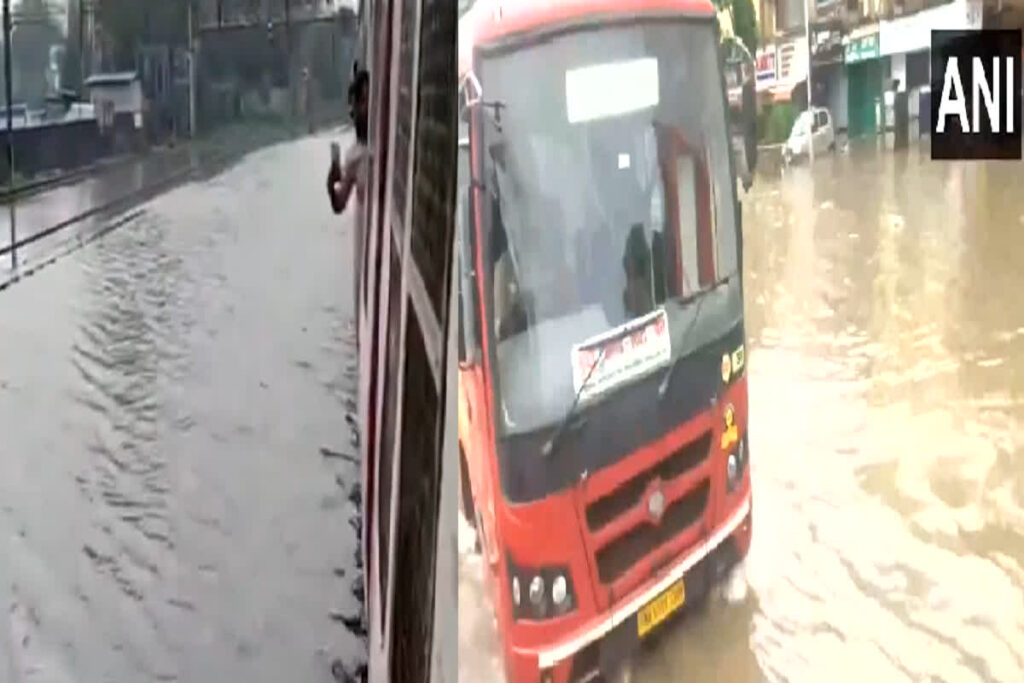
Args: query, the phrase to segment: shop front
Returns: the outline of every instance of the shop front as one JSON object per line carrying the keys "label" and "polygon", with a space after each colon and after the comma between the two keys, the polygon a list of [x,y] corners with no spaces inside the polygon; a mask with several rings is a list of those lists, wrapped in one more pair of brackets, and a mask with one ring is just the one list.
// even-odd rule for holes
{"label": "shop front", "polygon": [[879,131],[878,106],[882,98],[883,82],[883,66],[880,57],[878,27],[873,25],[855,28],[844,38],[844,58],[847,80],[847,132],[850,139],[875,135]]}
{"label": "shop front", "polygon": [[759,98],[764,94],[770,94],[776,84],[777,78],[777,73],[776,68],[777,60],[776,47],[773,45],[767,45],[757,49],[755,57],[755,68],[756,88]]}
{"label": "shop front", "polygon": [[841,21],[835,20],[827,23],[819,23],[811,27],[811,50],[810,63],[811,81],[813,90],[812,101],[813,105],[828,109],[836,129],[841,130],[847,128],[848,122],[844,76],[843,30]]}
{"label": "shop front", "polygon": [[879,57],[891,60],[891,78],[899,92],[908,92],[910,123],[912,129],[924,129],[915,123],[923,110],[925,118],[929,117],[927,95],[922,98],[921,93],[927,93],[930,79],[930,46],[932,30],[976,30],[982,28],[983,8],[981,0],[955,0],[951,2],[911,14],[880,22],[878,31]]}
{"label": "shop front", "polygon": [[791,102],[798,110],[806,107],[806,82],[809,64],[807,43],[802,35],[782,42],[778,45],[776,61],[776,81],[771,90],[775,102]]}

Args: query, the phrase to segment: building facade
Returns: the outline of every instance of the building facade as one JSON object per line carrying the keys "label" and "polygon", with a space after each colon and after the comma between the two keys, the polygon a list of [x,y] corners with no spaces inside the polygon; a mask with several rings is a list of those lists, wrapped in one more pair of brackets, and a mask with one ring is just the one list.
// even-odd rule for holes
{"label": "building facade", "polygon": [[261,23],[282,23],[288,21],[298,22],[330,18],[345,8],[352,9],[352,0],[198,0],[196,9],[197,13],[197,22],[202,30],[218,27],[245,26]]}
{"label": "building facade", "polygon": [[[827,108],[838,131],[852,138],[868,138],[885,131],[892,123],[890,106],[894,92],[907,92],[913,131],[926,131],[930,77],[929,53],[931,30],[943,29],[1018,28],[1024,25],[1024,0],[761,0],[757,6],[762,47],[757,53],[758,90],[762,106],[787,106],[799,112],[809,103]],[[808,74],[813,91],[808,98],[807,87]],[[804,27],[806,10],[810,36]]]}

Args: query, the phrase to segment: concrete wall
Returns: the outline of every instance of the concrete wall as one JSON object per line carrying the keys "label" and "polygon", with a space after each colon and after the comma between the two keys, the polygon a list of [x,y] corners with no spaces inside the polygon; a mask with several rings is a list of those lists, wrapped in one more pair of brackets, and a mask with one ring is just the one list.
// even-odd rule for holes
{"label": "concrete wall", "polygon": [[[72,170],[95,162],[111,153],[114,148],[114,134],[101,136],[96,121],[87,119],[70,123],[15,129],[13,139],[16,172],[18,176],[28,178],[44,172],[60,170]],[[0,162],[0,181],[6,183],[9,178],[7,159],[4,155]],[[132,122],[116,117],[115,130]]]}

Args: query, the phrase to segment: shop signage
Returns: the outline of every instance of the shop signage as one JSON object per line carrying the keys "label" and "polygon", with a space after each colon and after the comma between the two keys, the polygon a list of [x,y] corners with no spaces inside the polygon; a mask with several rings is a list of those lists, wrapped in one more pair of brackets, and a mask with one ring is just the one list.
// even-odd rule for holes
{"label": "shop signage", "polygon": [[884,56],[930,49],[932,30],[976,30],[982,28],[982,0],[953,0],[952,2],[891,20],[879,22],[879,55]]}
{"label": "shop signage", "polygon": [[845,46],[845,63],[850,64],[860,62],[880,57],[879,46],[879,38],[878,34],[871,34],[871,35],[850,39]]}
{"label": "shop signage", "polygon": [[797,40],[785,43],[779,47],[777,61],[777,80],[781,83],[793,85],[806,79],[808,68],[808,54],[806,40]]}
{"label": "shop signage", "polygon": [[755,71],[756,69],[756,82],[758,90],[770,87],[775,84],[777,77],[776,66],[777,58],[776,51],[774,46],[757,49]]}
{"label": "shop signage", "polygon": [[808,48],[806,39],[799,39],[783,43],[778,46],[776,60],[776,71],[777,77],[774,85],[770,89],[773,97],[777,100],[789,99],[795,86],[807,78],[809,60],[808,59]]}
{"label": "shop signage", "polygon": [[815,18],[819,20],[827,18],[839,18],[844,8],[844,3],[839,0],[815,0]]}
{"label": "shop signage", "polygon": [[812,30],[811,62],[815,64],[825,64],[844,61],[843,37],[841,31],[836,28]]}

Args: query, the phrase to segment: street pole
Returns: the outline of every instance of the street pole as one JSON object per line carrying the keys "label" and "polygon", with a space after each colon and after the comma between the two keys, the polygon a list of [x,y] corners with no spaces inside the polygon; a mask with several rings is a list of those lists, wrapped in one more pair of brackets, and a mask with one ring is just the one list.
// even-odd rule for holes
{"label": "street pole", "polygon": [[77,5],[78,20],[77,31],[77,43],[79,70],[79,82],[75,84],[75,88],[80,91],[85,79],[85,70],[84,57],[85,53],[84,46],[84,25],[85,21],[84,4],[84,0],[78,0]]}
{"label": "street pole", "polygon": [[10,0],[3,0],[4,59],[5,67],[6,134],[7,157],[9,177],[8,181],[9,195],[8,201],[11,250],[11,261],[12,275],[16,274],[17,270],[15,209],[14,194],[14,154],[13,139],[12,86],[11,39],[13,35]]}
{"label": "street pole", "polygon": [[809,0],[804,0],[804,19],[807,48],[807,96],[808,100],[807,105],[807,110],[809,119],[807,131],[808,139],[808,148],[809,162],[814,163],[813,130],[813,114],[812,109],[813,95],[812,78],[811,74],[812,68],[812,41],[809,18],[810,9]]}
{"label": "street pole", "polygon": [[188,42],[188,49],[189,107],[189,136],[194,139],[196,131],[196,55],[193,19],[193,0],[187,0]]}
{"label": "street pole", "polygon": [[284,0],[285,26],[285,42],[286,76],[288,80],[288,89],[291,94],[290,98],[290,114],[293,122],[295,118],[296,100],[296,90],[292,75],[292,56],[291,25],[290,0]]}

